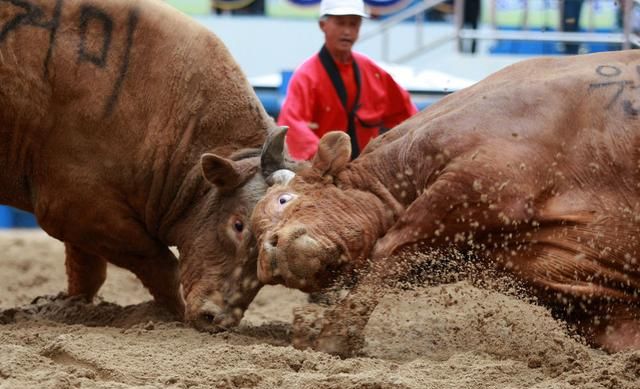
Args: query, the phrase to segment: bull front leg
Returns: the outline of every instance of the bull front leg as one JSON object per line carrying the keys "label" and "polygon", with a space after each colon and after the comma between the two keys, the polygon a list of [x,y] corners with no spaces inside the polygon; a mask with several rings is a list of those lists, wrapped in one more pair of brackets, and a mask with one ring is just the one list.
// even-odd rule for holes
{"label": "bull front leg", "polygon": [[68,282],[68,287],[67,292],[70,297],[82,296],[89,301],[93,300],[98,291],[103,284],[106,278],[107,261],[103,258],[99,256],[91,254],[70,243],[65,243],[65,264]]}
{"label": "bull front leg", "polygon": [[171,251],[165,247],[158,246],[152,253],[144,254],[136,254],[129,256],[121,254],[111,260],[111,262],[132,272],[136,275],[154,298],[156,302],[167,308],[181,320],[184,320],[185,306],[180,290],[180,284],[178,266],[178,261]]}
{"label": "bull front leg", "polygon": [[107,259],[113,264],[133,272],[140,280],[157,302],[168,309],[178,317],[183,318],[185,309],[183,299],[180,293],[180,286],[177,260],[171,251],[161,246],[153,250],[153,255],[118,253],[101,256],[90,253],[71,243],[65,243],[66,253],[66,259],[65,263],[68,280],[68,296],[72,297],[81,296],[91,302],[106,279]]}

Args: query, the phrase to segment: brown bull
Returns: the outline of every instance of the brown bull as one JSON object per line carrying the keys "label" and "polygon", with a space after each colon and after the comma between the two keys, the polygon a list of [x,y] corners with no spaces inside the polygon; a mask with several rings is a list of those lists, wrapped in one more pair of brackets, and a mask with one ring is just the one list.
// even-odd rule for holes
{"label": "brown bull", "polygon": [[259,246],[258,276],[264,283],[280,283],[311,292],[329,285],[338,274],[364,268],[368,257],[372,264],[345,300],[327,314],[315,348],[347,356],[362,343],[362,331],[380,295],[376,285],[399,279],[413,265],[405,253],[417,247],[424,252],[453,248],[491,262],[527,286],[543,302],[571,324],[592,344],[610,351],[640,348],[640,92],[640,52],[631,51],[562,58],[528,60],[507,68],[466,89],[448,97],[374,141],[359,158],[350,163],[350,140],[342,133],[331,133],[323,137],[311,167],[286,184],[272,187],[256,207],[252,218]]}
{"label": "brown bull", "polygon": [[[0,0],[0,202],[34,213],[41,227],[49,234],[65,243],[69,294],[93,298],[106,278],[107,261],[135,272],[154,297],[182,317],[186,313],[186,318],[210,329],[236,324],[260,287],[255,272],[255,240],[246,225],[254,204],[267,188],[259,169],[259,151],[273,122],[265,112],[244,75],[221,41],[205,28],[162,2],[125,0],[102,2],[78,0]],[[168,246],[177,246],[180,253],[180,264]]]}

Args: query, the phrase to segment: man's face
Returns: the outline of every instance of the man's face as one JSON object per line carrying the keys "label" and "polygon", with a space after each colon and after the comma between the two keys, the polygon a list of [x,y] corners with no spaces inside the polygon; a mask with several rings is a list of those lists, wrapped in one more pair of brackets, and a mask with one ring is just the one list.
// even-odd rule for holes
{"label": "man's face", "polygon": [[362,17],[355,15],[329,15],[325,18],[321,19],[319,23],[321,29],[325,35],[325,44],[331,53],[341,53],[350,52],[358,37],[360,28],[362,21]]}

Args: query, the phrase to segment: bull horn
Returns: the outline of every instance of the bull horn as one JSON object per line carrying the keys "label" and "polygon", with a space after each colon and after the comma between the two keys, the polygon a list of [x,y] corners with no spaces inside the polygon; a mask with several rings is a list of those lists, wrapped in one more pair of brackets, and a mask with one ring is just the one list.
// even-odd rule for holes
{"label": "bull horn", "polygon": [[285,154],[285,137],[288,127],[284,126],[280,126],[269,133],[262,150],[261,157],[261,167],[263,176],[266,180],[275,172],[286,167]]}
{"label": "bull horn", "polygon": [[295,175],[293,171],[286,169],[279,169],[274,172],[266,178],[267,185],[272,186],[278,184],[284,185],[288,183]]}

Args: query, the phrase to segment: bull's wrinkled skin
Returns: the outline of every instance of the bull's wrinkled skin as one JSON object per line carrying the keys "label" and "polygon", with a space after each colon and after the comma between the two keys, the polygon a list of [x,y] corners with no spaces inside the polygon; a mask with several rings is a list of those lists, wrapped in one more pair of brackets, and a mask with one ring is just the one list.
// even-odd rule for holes
{"label": "bull's wrinkled skin", "polygon": [[640,93],[640,52],[630,51],[561,58],[528,60],[507,68],[470,87],[451,95],[375,140],[359,158],[349,163],[349,140],[343,132],[326,134],[310,169],[300,173],[287,184],[274,186],[256,207],[252,219],[259,245],[258,276],[264,283],[280,283],[310,292],[329,285],[338,274],[364,268],[368,257],[372,264],[345,300],[327,313],[319,337],[312,347],[343,356],[352,355],[362,343],[362,330],[381,293],[376,286],[398,280],[413,264],[401,254],[417,247],[424,252],[454,248],[495,263],[498,268],[526,285],[537,298],[574,326],[592,345],[611,351],[640,348]]}
{"label": "bull's wrinkled skin", "polygon": [[[160,1],[115,0],[104,2],[69,0],[27,0],[19,1],[0,1],[0,202],[34,213],[44,231],[65,243],[69,295],[93,298],[105,280],[108,261],[135,273],[157,301],[202,328],[217,329],[236,324],[262,284],[257,279],[255,241],[247,226],[253,206],[267,188],[260,170],[260,149],[274,123],[264,110],[241,70],[220,40],[196,22]],[[175,245],[180,252],[180,262],[168,248]]]}

